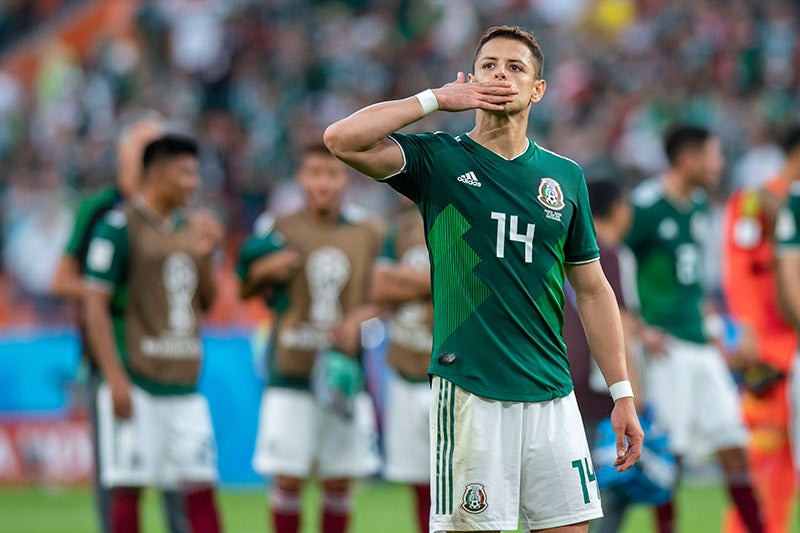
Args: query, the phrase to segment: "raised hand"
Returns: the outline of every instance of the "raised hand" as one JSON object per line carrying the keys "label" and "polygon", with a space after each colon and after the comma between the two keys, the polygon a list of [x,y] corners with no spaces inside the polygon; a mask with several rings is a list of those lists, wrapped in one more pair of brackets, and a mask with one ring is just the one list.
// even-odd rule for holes
{"label": "raised hand", "polygon": [[463,72],[458,72],[456,80],[441,87],[433,90],[441,110],[454,112],[475,109],[481,109],[491,111],[502,111],[505,104],[512,102],[519,91],[513,87],[511,82],[498,80],[486,82],[465,82],[465,76]]}

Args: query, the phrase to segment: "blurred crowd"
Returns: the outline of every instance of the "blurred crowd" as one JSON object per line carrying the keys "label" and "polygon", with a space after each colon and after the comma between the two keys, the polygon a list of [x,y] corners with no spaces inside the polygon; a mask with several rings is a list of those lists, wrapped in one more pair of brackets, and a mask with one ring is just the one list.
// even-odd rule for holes
{"label": "blurred crowd", "polygon": [[[363,105],[383,99],[404,97],[455,79],[458,70],[469,71],[479,34],[490,25],[511,23],[533,30],[543,45],[548,93],[532,114],[531,138],[582,163],[589,179],[612,176],[631,184],[660,171],[665,165],[660,136],[670,123],[680,120],[711,127],[723,140],[729,161],[720,198],[739,185],[759,183],[776,171],[782,159],[774,139],[784,126],[800,118],[800,0],[141,0],[136,6],[130,35],[109,35],[100,30],[89,54],[79,54],[64,43],[49,43],[30,87],[0,69],[0,185],[2,189],[2,252],[6,301],[0,308],[0,320],[63,321],[69,312],[43,294],[69,232],[75,203],[81,194],[111,180],[114,170],[113,142],[121,120],[142,107],[156,110],[200,139],[203,191],[197,202],[217,210],[228,226],[231,250],[266,205],[292,206],[297,197],[287,185],[297,148],[320,139],[322,128]],[[356,176],[351,200],[377,213],[387,213],[395,199],[389,190]],[[461,131],[471,128],[472,113],[435,113],[416,125],[417,129]],[[35,30],[35,17],[18,18],[26,32]],[[0,28],[12,12],[0,8]]]}

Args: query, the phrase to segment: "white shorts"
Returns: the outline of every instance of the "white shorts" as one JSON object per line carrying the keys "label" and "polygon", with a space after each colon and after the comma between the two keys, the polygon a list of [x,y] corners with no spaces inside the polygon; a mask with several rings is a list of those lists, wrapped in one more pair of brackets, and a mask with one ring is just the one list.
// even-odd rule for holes
{"label": "white shorts", "polygon": [[429,417],[431,389],[427,381],[419,383],[408,381],[395,374],[391,374],[389,378],[385,416],[384,437],[386,458],[384,477],[389,480],[403,483],[426,484],[430,478],[430,454]]}
{"label": "white shorts", "polygon": [[106,487],[138,487],[154,485],[164,488],[177,488],[184,484],[213,482],[217,481],[217,455],[212,423],[206,398],[199,393],[162,396],[151,394],[135,385],[131,387],[133,409],[131,419],[121,419],[114,416],[109,386],[105,382],[97,390],[98,429],[101,482]]}
{"label": "white shorts", "polygon": [[432,382],[434,399],[431,403],[431,480],[432,502],[430,528],[432,532],[459,531],[516,530],[520,521],[524,531],[543,529],[585,522],[602,516],[599,492],[579,410],[573,393],[565,397],[545,402],[505,402],[485,399],[468,392],[435,375]]}
{"label": "white shorts", "polygon": [[733,378],[721,354],[714,345],[693,343],[669,337],[666,354],[651,357],[648,362],[648,395],[655,411],[655,421],[669,434],[671,450],[677,455],[701,455],[729,448],[746,446],[748,434],[741,415],[739,395]]}
{"label": "white shorts", "polygon": [[365,391],[356,396],[353,418],[349,420],[321,406],[309,390],[271,387],[265,390],[262,396],[259,418],[259,426],[253,463],[254,470],[263,475],[282,475],[299,478],[307,478],[314,474],[320,479],[355,478],[367,476],[377,472],[380,466],[380,460],[377,449],[377,434],[373,402]]}

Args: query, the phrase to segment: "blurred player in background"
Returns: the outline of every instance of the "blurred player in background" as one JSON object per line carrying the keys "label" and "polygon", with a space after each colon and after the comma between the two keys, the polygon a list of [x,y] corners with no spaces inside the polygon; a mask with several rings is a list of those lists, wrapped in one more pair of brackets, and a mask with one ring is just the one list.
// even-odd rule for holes
{"label": "blurred player in background", "polygon": [[[494,531],[517,528],[520,520],[525,530],[587,531],[589,520],[602,515],[590,454],[574,394],[561,332],[564,274],[573,285],[590,344],[616,400],[612,418],[618,438],[616,466],[625,470],[638,460],[643,436],[635,411],[626,369],[622,330],[614,296],[600,266],[583,173],[578,165],[536,145],[526,137],[530,109],[544,97],[543,54],[534,36],[519,28],[505,26],[490,28],[479,41],[468,82],[460,72],[455,82],[408,98],[373,104],[326,128],[325,143],[341,159],[371,177],[384,181],[416,203],[422,214],[431,258],[433,299],[435,312],[433,352],[429,369],[435,398],[431,403],[431,531]],[[408,135],[395,133],[438,109],[449,111],[476,110],[476,128],[457,138],[443,132]]]}
{"label": "blurred player in background", "polygon": [[[587,182],[588,193],[600,254],[600,263],[617,299],[625,334],[628,372],[639,408],[643,397],[640,392],[639,366],[634,342],[645,342],[652,352],[663,350],[664,337],[659,331],[644,324],[638,317],[638,298],[635,285],[635,259],[624,244],[624,238],[629,232],[633,210],[616,180],[603,179]],[[599,424],[611,415],[614,403],[609,396],[600,370],[593,361],[588,343],[581,324],[573,290],[568,285],[565,289],[567,296],[565,301],[563,334],[570,362],[570,370],[575,388],[575,395],[583,418],[590,447],[596,446]],[[590,532],[611,533],[619,530],[629,503],[623,494],[610,490],[601,490],[604,517],[591,523]]]}
{"label": "blurred player in background", "polygon": [[[118,135],[117,146],[117,182],[86,196],[78,207],[72,233],[55,272],[50,291],[55,295],[81,302],[84,296],[83,276],[86,266],[86,257],[92,232],[94,228],[110,210],[121,205],[125,199],[133,197],[140,185],[142,169],[142,156],[145,145],[160,136],[164,129],[162,118],[155,112],[146,112],[123,127]],[[85,324],[79,323],[79,332],[88,367],[87,383],[90,418],[93,434],[95,458],[94,479],[96,506],[104,533],[110,532],[110,506],[111,491],[103,487],[100,481],[99,463],[97,455],[98,446],[96,429],[97,415],[95,403],[97,388],[101,380],[101,375],[95,361],[90,355],[85,337]],[[171,533],[188,533],[188,523],[185,516],[183,495],[179,491],[165,490],[162,495]],[[78,317],[84,318],[82,311]]]}
{"label": "blurred player in background", "polygon": [[321,526],[324,533],[340,533],[346,530],[351,509],[351,480],[375,473],[380,465],[377,449],[374,407],[368,394],[362,390],[355,391],[351,416],[327,409],[312,393],[311,376],[315,361],[331,348],[358,362],[361,355],[361,323],[378,314],[379,308],[368,301],[372,268],[380,252],[383,230],[374,221],[355,216],[342,208],[342,196],[348,183],[348,169],[321,145],[308,147],[302,155],[296,176],[306,195],[306,208],[275,220],[266,215],[259,220],[254,234],[242,245],[237,270],[241,280],[241,296],[246,297],[262,293],[277,316],[268,354],[268,379],[261,405],[259,427],[253,464],[258,473],[276,476],[271,498],[272,522],[277,533],[295,533],[300,531],[300,491],[305,480],[316,475],[324,488]]}
{"label": "blurred player in background", "polygon": [[94,228],[86,259],[86,331],[92,354],[105,378],[97,396],[100,463],[103,484],[113,490],[111,509],[111,530],[115,533],[139,532],[138,505],[141,488],[150,485],[183,490],[191,531],[213,533],[221,531],[212,489],[217,476],[215,442],[207,401],[196,389],[202,355],[199,325],[202,313],[209,308],[216,294],[210,255],[222,239],[222,227],[210,218],[188,220],[182,211],[199,185],[197,147],[194,139],[168,134],[147,144],[143,157],[143,176],[138,195],[110,213]]}
{"label": "blurred player in background", "polygon": [[[774,229],[778,211],[785,202],[792,184],[800,180],[800,128],[794,126],[783,136],[782,146],[786,159],[778,175],[760,187],[735,191],[728,199],[725,210],[723,288],[730,315],[736,322],[755,334],[759,359],[747,363],[739,370],[743,376],[743,414],[751,432],[748,450],[754,484],[762,508],[767,533],[788,532],[791,508],[794,498],[796,481],[789,436],[789,410],[786,379],[789,374],[797,346],[797,336],[794,327],[783,318],[779,304],[774,251]],[[727,532],[745,531],[740,517],[729,512]]]}
{"label": "blurred player in background", "polygon": [[[747,432],[742,420],[737,389],[720,349],[722,333],[721,319],[707,310],[702,285],[703,244],[708,229],[707,202],[702,189],[716,187],[724,165],[720,141],[706,129],[688,126],[677,126],[665,137],[665,150],[670,166],[663,176],[643,183],[633,192],[634,218],[627,242],[637,258],[637,278],[642,317],[649,324],[664,330],[669,334],[665,354],[651,357],[648,366],[648,395],[655,410],[655,418],[668,433],[673,451],[678,457],[685,456],[697,443],[708,444],[720,459],[729,493],[749,532],[756,533],[763,531],[759,508],[752,489],[746,452]],[[659,518],[664,529],[673,515],[671,503],[660,507]],[[739,356],[745,357],[749,343],[744,341]]]}
{"label": "blurred player in background", "polygon": [[391,230],[386,238],[382,259],[375,268],[371,290],[373,301],[391,307],[393,311],[389,326],[388,364],[393,370],[389,378],[384,430],[385,462],[384,478],[393,481],[411,484],[415,492],[418,523],[421,533],[429,532],[430,506],[430,453],[429,430],[430,386],[427,372],[432,348],[433,310],[430,294],[430,265],[422,219],[415,205],[404,197],[401,212],[396,216]]}

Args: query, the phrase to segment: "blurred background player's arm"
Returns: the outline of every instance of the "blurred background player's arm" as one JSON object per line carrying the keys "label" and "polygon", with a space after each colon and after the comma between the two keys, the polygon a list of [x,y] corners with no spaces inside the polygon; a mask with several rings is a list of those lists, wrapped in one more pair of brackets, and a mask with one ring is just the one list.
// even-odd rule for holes
{"label": "blurred background player's arm", "polygon": [[275,284],[280,285],[288,283],[294,276],[302,264],[302,257],[298,251],[291,249],[283,249],[268,254],[253,261],[247,269],[246,274],[241,280],[240,289],[240,298],[248,298],[258,293],[265,284]]}
{"label": "blurred background player's arm", "polygon": [[198,250],[201,258],[200,267],[199,293],[202,309],[207,311],[213,304],[217,295],[216,281],[214,276],[213,259],[214,253],[222,243],[225,232],[223,225],[213,212],[207,209],[199,209],[191,213],[189,217],[189,223],[197,236]]}
{"label": "blurred background player's arm", "polygon": [[92,350],[93,355],[110,389],[114,412],[117,417],[124,418],[130,417],[132,413],[131,388],[130,381],[117,352],[113,332],[112,319],[110,309],[111,294],[103,290],[94,289],[90,287],[86,289],[85,305],[87,338]]}
{"label": "blurred background player's arm", "polygon": [[393,264],[382,262],[374,268],[371,285],[370,299],[377,303],[392,306],[406,302],[425,298],[429,296],[431,290],[429,273],[407,265]]}

